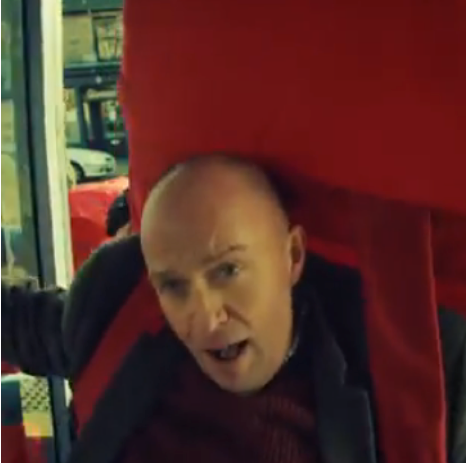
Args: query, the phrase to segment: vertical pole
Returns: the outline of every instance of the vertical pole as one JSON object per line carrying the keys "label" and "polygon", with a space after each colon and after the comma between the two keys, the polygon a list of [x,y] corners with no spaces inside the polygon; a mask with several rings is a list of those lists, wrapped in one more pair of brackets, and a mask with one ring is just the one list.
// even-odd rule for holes
{"label": "vertical pole", "polygon": [[[28,105],[29,111],[31,160],[33,179],[33,195],[37,216],[37,226],[39,257],[39,271],[42,285],[51,285],[65,287],[69,284],[72,274],[72,264],[70,222],[68,202],[68,188],[66,178],[68,160],[66,156],[65,143],[63,88],[62,29],[62,7],[61,0],[46,0],[30,2],[26,0],[24,4],[25,8],[25,31],[27,31],[26,50],[28,66]],[[57,463],[65,463],[71,445],[70,418],[66,401],[66,385],[62,378],[48,378],[54,429],[55,454]]]}

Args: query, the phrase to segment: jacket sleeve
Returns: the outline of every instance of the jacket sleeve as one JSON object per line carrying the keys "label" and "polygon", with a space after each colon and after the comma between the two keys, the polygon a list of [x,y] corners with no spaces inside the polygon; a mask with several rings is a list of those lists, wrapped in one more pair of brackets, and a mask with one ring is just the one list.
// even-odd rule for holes
{"label": "jacket sleeve", "polygon": [[24,372],[36,376],[46,376],[53,375],[67,378],[68,364],[63,344],[62,327],[62,319],[65,305],[66,291],[59,289],[34,290],[28,287],[10,286],[2,281],[1,341],[2,360],[17,367]]}
{"label": "jacket sleeve", "polygon": [[466,383],[465,379],[466,375],[466,330],[465,319],[454,312],[443,309],[440,312],[440,331],[444,366],[447,420],[447,449],[448,463],[466,463]]}
{"label": "jacket sleeve", "polygon": [[453,397],[451,398],[450,411],[450,462],[455,463],[466,463],[466,374],[466,362],[465,341],[464,346],[458,358],[458,367],[455,379],[455,391]]}
{"label": "jacket sleeve", "polygon": [[78,380],[92,356],[100,341],[123,304],[136,286],[144,272],[144,262],[141,252],[139,237],[133,236],[104,244],[96,250],[79,270],[75,276],[67,294],[64,314],[62,325],[65,351],[69,359],[69,376],[72,384]]}

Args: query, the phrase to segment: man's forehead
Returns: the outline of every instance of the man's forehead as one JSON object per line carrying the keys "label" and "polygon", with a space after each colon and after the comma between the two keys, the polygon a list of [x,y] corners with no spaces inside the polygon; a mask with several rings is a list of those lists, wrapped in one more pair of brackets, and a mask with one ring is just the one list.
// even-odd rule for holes
{"label": "man's forehead", "polygon": [[195,215],[185,221],[171,220],[159,221],[153,225],[151,234],[147,233],[143,239],[151,249],[151,254],[159,256],[184,255],[194,255],[198,256],[218,253],[225,249],[251,246],[257,238],[258,230],[250,220],[235,220],[235,215],[225,215],[212,217]]}
{"label": "man's forehead", "polygon": [[208,198],[200,203],[190,198],[179,203],[178,207],[155,208],[153,213],[147,215],[142,232],[146,239],[168,242],[195,242],[202,246],[213,245],[218,248],[218,242],[223,246],[239,241],[245,241],[250,239],[250,235],[259,233],[266,225],[265,210],[258,204],[251,203],[235,198],[221,198]]}

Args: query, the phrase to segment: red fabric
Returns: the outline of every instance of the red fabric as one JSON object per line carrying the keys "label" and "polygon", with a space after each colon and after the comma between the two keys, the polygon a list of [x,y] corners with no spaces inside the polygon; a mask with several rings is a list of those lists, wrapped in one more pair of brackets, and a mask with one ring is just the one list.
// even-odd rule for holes
{"label": "red fabric", "polygon": [[48,463],[45,451],[40,438],[26,438],[24,427],[21,424],[16,426],[2,426],[2,439],[4,443],[1,447],[1,463]]}
{"label": "red fabric", "polygon": [[26,444],[26,440],[23,425],[19,425],[17,426],[2,426],[2,438],[4,443],[1,447],[1,461],[5,463],[28,463]]}
{"label": "red fabric", "polygon": [[145,463],[151,461],[162,463],[182,462],[225,463],[256,463],[260,462],[277,463],[314,463],[319,461],[315,438],[315,422],[309,382],[297,377],[287,369],[280,374],[261,395],[242,397],[223,391],[217,387],[191,362],[184,369],[180,388],[171,391],[165,400],[163,409],[157,412],[147,427],[135,435],[127,447],[127,454],[123,459],[123,463]]}
{"label": "red fabric", "polygon": [[360,252],[360,263],[365,281],[367,307],[366,314],[370,352],[370,363],[379,411],[379,424],[385,461],[392,462],[445,462],[446,458],[444,384],[437,315],[436,292],[433,275],[429,212],[421,208],[416,210],[406,205],[359,197],[354,200],[355,221]]}
{"label": "red fabric", "polygon": [[[308,1],[275,2],[253,1],[223,2],[204,0],[201,6],[182,0],[159,3],[126,1],[124,58],[120,92],[129,135],[131,196],[136,229],[147,192],[165,169],[191,154],[219,150],[236,151],[276,171],[293,194],[298,217],[306,225],[311,238],[323,238],[327,247],[343,246],[343,253],[333,254],[339,260],[356,253],[348,204],[350,191],[372,194],[385,199],[396,199],[433,209],[437,219],[434,231],[435,270],[442,297],[464,311],[465,295],[454,299],[459,283],[465,289],[465,264],[463,256],[465,229],[465,2],[438,0],[429,4],[420,0],[372,2],[365,0],[357,5],[335,0],[323,7]],[[461,237],[451,245],[452,234]]]}
{"label": "red fabric", "polygon": [[[149,0],[127,0],[124,13],[125,38],[121,95],[129,136],[131,198],[136,230],[147,193],[166,168],[194,153],[234,150],[278,173],[292,194],[293,215],[307,227],[312,248],[338,261],[352,262],[362,268],[368,301],[366,309],[372,369],[382,433],[382,447],[386,463],[445,463],[444,409],[438,335],[434,312],[435,303],[447,303],[463,313],[465,305],[465,1],[394,0],[349,2],[341,0],[327,2],[238,0],[234,2],[216,0],[156,2]],[[137,310],[153,310],[153,304],[148,302]]]}
{"label": "red fabric", "polygon": [[71,230],[74,265],[76,271],[88,258],[92,251],[108,239],[106,232],[106,221],[108,210],[113,202],[128,186],[128,179],[125,177],[118,178],[102,182],[83,184],[78,186],[70,190],[69,197],[71,224]]}
{"label": "red fabric", "polygon": [[7,375],[15,373],[19,372],[18,371],[18,369],[4,361],[1,361],[1,375]]}

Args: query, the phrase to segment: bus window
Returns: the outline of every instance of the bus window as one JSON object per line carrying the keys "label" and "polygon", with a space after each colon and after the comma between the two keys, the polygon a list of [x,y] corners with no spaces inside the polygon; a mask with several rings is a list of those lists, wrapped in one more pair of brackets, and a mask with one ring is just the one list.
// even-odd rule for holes
{"label": "bus window", "polygon": [[66,93],[65,100],[69,106],[66,115],[67,131],[67,142],[69,146],[101,151],[112,154],[116,158],[119,174],[127,175],[128,169],[127,162],[128,152],[126,135],[116,90],[122,52],[123,27],[121,2],[89,2],[80,9],[78,4],[64,3],[63,34],[64,75]]}
{"label": "bus window", "polygon": [[21,26],[21,2],[2,0],[2,40],[1,137],[1,221],[2,277],[15,280],[38,279],[37,252],[35,245],[34,210],[32,205],[29,155],[25,124],[26,118],[24,64],[21,49],[23,45],[22,37],[17,31]]}
{"label": "bus window", "polygon": [[[1,237],[2,281],[11,284],[37,286],[56,285],[65,287],[71,278],[71,252],[67,198],[66,170],[67,162],[64,148],[63,117],[60,105],[62,78],[60,55],[56,53],[55,46],[60,45],[60,0],[48,0],[44,2],[30,2],[26,0],[1,0],[2,11],[1,148]],[[13,373],[14,367],[2,364],[2,436],[6,445],[1,446],[1,461],[8,463],[62,463],[70,428],[66,425],[65,381],[55,378],[35,378],[19,372]],[[27,69],[34,69],[34,76],[27,75]]]}
{"label": "bus window", "polygon": [[[16,0],[2,1],[2,80],[1,97],[2,101],[1,114],[2,127],[1,134],[1,232],[2,280],[15,284],[38,284],[38,257],[36,245],[34,208],[32,203],[30,167],[27,139],[25,92],[25,68],[21,50],[23,46],[21,31],[22,3]],[[46,378],[35,378],[19,374],[3,377],[4,366],[2,363],[2,435],[9,445],[3,445],[1,451],[1,459],[6,462],[17,461],[31,462],[51,460],[54,456],[53,445],[53,423],[48,382]]]}

